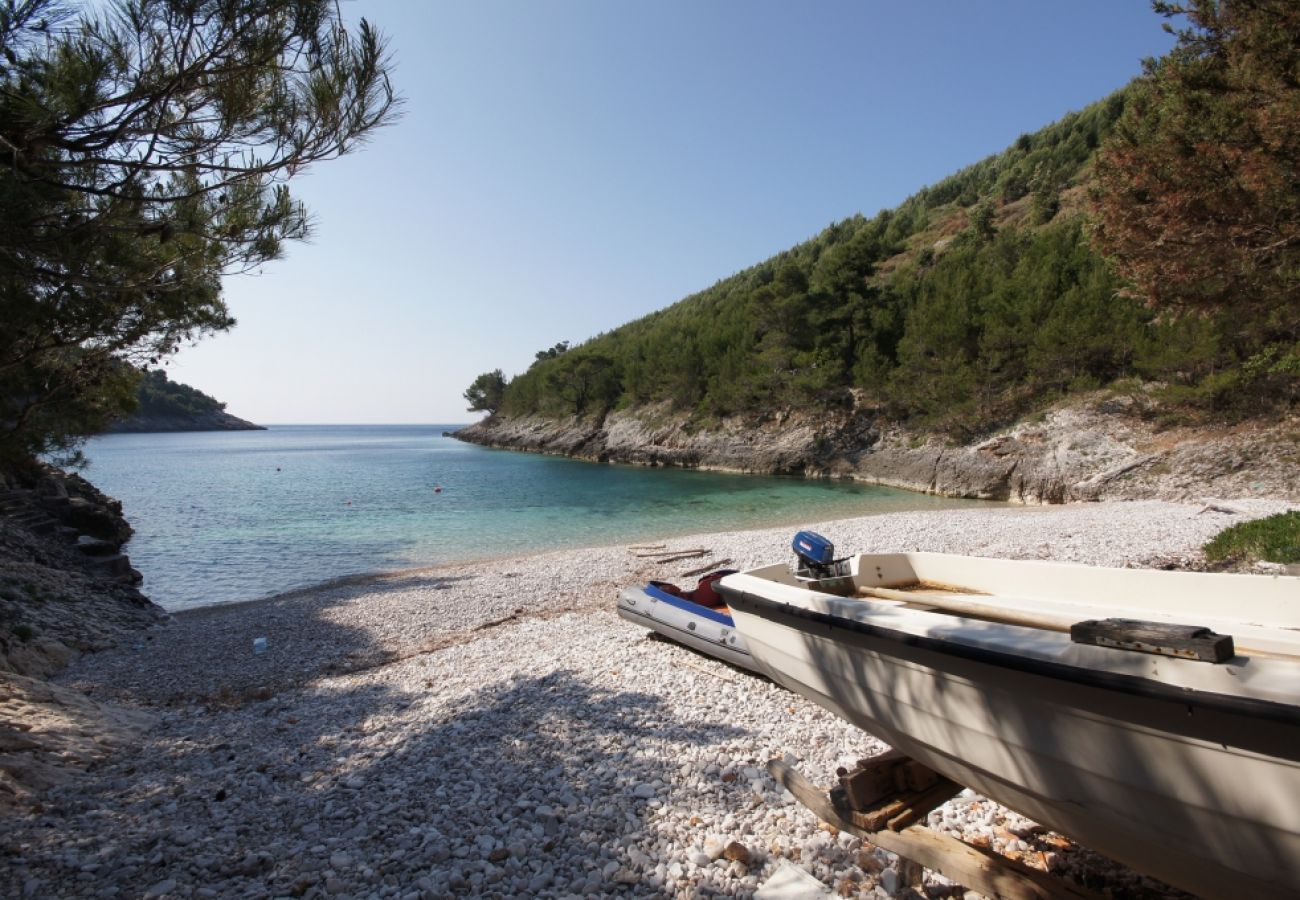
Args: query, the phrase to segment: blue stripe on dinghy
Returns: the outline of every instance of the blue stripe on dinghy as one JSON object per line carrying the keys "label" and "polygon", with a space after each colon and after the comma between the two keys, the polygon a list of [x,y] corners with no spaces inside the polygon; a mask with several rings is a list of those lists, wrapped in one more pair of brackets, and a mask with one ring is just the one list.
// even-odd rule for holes
{"label": "blue stripe on dinghy", "polygon": [[730,627],[734,627],[734,622],[731,616],[717,612],[709,608],[677,596],[670,594],[651,585],[647,585],[643,590],[647,595],[687,612]]}

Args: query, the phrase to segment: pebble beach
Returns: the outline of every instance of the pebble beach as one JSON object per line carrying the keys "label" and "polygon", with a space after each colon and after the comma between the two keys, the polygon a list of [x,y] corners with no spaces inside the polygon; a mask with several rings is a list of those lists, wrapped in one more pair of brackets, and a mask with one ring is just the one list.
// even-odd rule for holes
{"label": "pebble beach", "polygon": [[[0,824],[0,895],[8,897],[393,897],[765,897],[796,867],[807,879],[802,896],[886,897],[907,891],[897,858],[821,824],[765,773],[766,761],[783,757],[820,785],[832,784],[836,768],[887,749],[879,741],[769,681],[659,639],[615,616],[618,589],[653,578],[693,584],[684,573],[705,566],[740,568],[788,560],[792,527],[667,539],[662,549],[705,552],[667,563],[625,545],[549,553],[340,581],[266,600],[189,611],[117,648],[81,657],[56,680],[99,701],[140,711],[149,719],[135,748],[7,813]],[[808,524],[846,552],[921,550],[1134,567],[1195,566],[1203,543],[1228,525],[1286,510],[1285,502],[1243,500],[1188,503],[1144,501],[1045,507],[910,512]],[[968,791],[930,813],[929,825],[1115,896],[1182,896]],[[966,891],[926,871],[923,896],[962,897]]]}

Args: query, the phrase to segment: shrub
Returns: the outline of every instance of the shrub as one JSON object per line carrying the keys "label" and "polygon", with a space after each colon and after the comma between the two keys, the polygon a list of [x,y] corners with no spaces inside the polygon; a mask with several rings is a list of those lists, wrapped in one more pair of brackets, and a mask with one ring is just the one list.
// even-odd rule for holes
{"label": "shrub", "polygon": [[1221,561],[1252,562],[1260,560],[1285,564],[1300,563],[1300,511],[1291,511],[1269,517],[1238,524],[1221,532],[1204,547],[1205,556],[1211,561]]}

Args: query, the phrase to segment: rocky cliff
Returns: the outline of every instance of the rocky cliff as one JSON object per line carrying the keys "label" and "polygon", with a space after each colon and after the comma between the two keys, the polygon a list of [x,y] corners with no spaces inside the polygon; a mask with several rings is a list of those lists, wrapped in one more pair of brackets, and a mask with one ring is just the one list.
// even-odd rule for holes
{"label": "rocky cliff", "polygon": [[947,496],[1010,501],[1030,504],[1111,499],[1174,499],[1261,496],[1300,500],[1300,420],[1238,426],[1161,429],[1138,415],[1131,400],[1095,395],[1064,404],[1039,417],[967,445],[952,445],[935,437],[907,431],[861,409],[832,415],[787,411],[761,419],[717,420],[704,425],[664,407],[616,412],[597,420],[494,416],[456,432],[457,438],[482,445],[555,454],[597,461],[688,467],[741,472],[846,478]]}
{"label": "rocky cliff", "polygon": [[80,653],[105,648],[123,639],[139,640],[140,630],[163,622],[167,615],[136,589],[140,577],[121,548],[132,532],[116,502],[79,477],[36,465],[27,471],[0,475],[0,810],[15,800],[63,780],[134,744],[149,721],[147,715],[103,704],[43,680]]}
{"label": "rocky cliff", "polygon": [[141,578],[121,549],[132,533],[117,501],[108,498],[79,476],[39,466],[28,472],[0,477],[0,671],[41,677],[59,669],[79,652],[101,648],[138,629],[162,621],[166,614],[136,589]]}

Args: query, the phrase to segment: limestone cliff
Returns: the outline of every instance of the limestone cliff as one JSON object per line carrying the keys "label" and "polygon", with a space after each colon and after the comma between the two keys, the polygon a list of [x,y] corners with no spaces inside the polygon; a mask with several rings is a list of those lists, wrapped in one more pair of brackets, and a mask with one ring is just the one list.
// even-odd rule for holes
{"label": "limestone cliff", "polygon": [[457,432],[457,438],[482,445],[563,455],[588,460],[759,473],[846,478],[947,496],[1035,503],[1144,498],[1183,499],[1264,496],[1300,500],[1300,421],[1162,430],[1132,412],[1127,401],[1096,395],[1064,403],[1047,414],[967,445],[954,445],[886,423],[865,409],[828,415],[786,410],[761,419],[724,419],[702,424],[662,407],[615,412],[596,420],[493,416]]}

